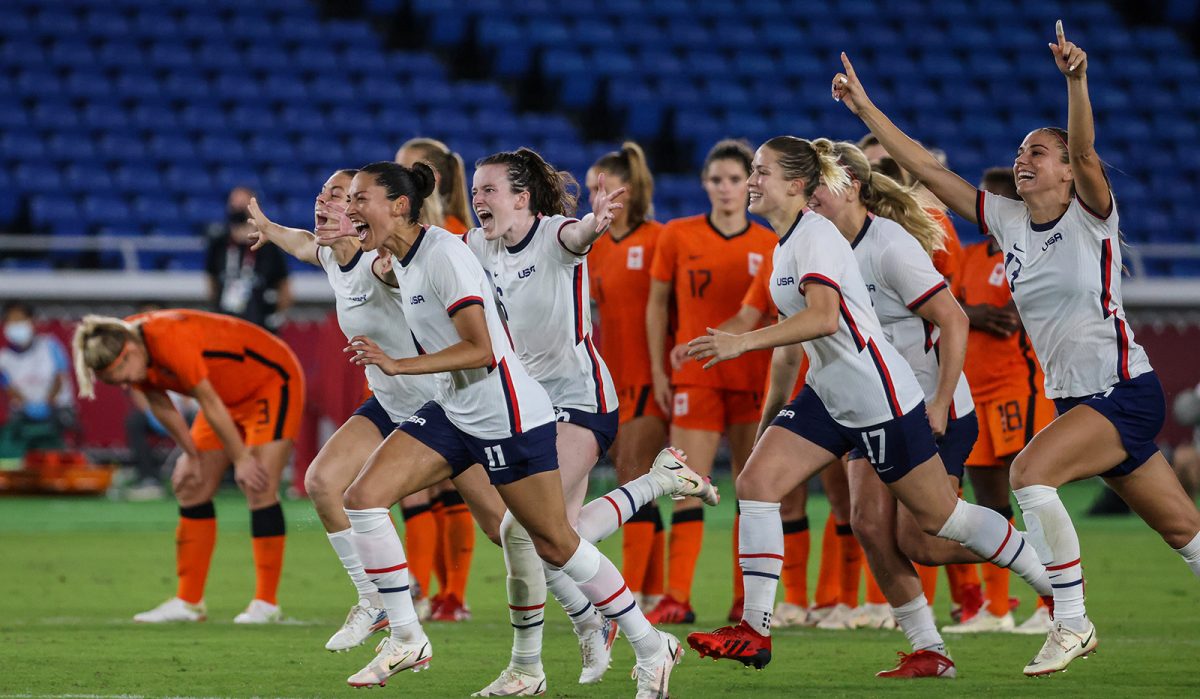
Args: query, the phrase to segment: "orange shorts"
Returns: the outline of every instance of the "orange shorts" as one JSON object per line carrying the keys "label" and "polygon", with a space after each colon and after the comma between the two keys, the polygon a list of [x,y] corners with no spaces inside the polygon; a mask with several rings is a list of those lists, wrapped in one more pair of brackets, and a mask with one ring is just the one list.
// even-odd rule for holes
{"label": "orange shorts", "polygon": [[678,386],[674,391],[672,425],[687,429],[722,432],[730,425],[752,423],[757,424],[761,419],[762,393],[746,391],[733,391],[710,387]]}
{"label": "orange shorts", "polygon": [[[247,446],[257,446],[284,439],[294,440],[298,434],[303,417],[305,398],[305,383],[302,371],[297,367],[285,381],[270,382],[249,399],[227,408],[244,441]],[[191,428],[191,436],[198,450],[222,450],[224,447],[202,410],[196,417]]]}
{"label": "orange shorts", "polygon": [[1035,434],[1057,417],[1053,403],[1041,394],[1032,394],[1025,393],[976,403],[976,412],[979,419],[979,434],[972,451],[966,461],[966,465],[975,467],[1002,466],[1004,458],[1014,455],[1026,446]]}
{"label": "orange shorts", "polygon": [[666,422],[670,421],[659,407],[653,396],[652,385],[637,385],[636,386],[618,387],[617,391],[619,403],[619,424],[623,424],[639,417],[648,416],[654,416]]}

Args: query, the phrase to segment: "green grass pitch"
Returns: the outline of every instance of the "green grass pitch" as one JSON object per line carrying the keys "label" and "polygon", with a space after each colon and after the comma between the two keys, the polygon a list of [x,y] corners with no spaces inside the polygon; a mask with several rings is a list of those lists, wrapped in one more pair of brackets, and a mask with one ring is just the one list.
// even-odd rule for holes
{"label": "green grass pitch", "polygon": [[[338,655],[325,652],[322,644],[342,620],[355,595],[306,500],[286,503],[289,540],[280,600],[289,623],[265,628],[234,627],[231,620],[249,600],[253,587],[247,511],[238,493],[225,493],[217,503],[221,529],[208,587],[209,621],[196,625],[140,626],[130,616],[167,598],[174,592],[173,533],[176,507],[170,502],[134,504],[82,499],[8,498],[0,502],[0,697],[26,696],[273,697],[351,696],[343,680],[371,658],[371,645]],[[763,673],[701,659],[689,651],[671,679],[675,697],[871,696],[1016,695],[1050,692],[1073,696],[1197,696],[1196,662],[1200,655],[1200,582],[1158,537],[1134,517],[1089,519],[1077,516],[1088,580],[1088,602],[1101,642],[1096,656],[1075,662],[1067,673],[1040,680],[1024,679],[1020,669],[1042,643],[1037,637],[994,635],[947,639],[961,677],[953,681],[880,682],[872,674],[893,664],[896,651],[908,648],[900,632],[785,630],[775,634],[774,660]],[[426,625],[435,649],[430,671],[397,675],[376,697],[467,697],[493,679],[507,661],[510,644],[500,551],[480,536],[468,596],[475,618],[467,623]],[[632,649],[620,639],[609,674],[600,685],[579,686],[576,643],[563,614],[547,613],[545,660],[551,697],[632,697]],[[710,518],[693,601],[700,619],[694,628],[666,627],[677,635],[722,624],[731,595],[730,530],[732,523],[732,489],[726,484],[726,500]],[[827,507],[820,499],[810,506],[810,519],[816,524],[809,582],[816,580],[816,550]],[[1080,513],[1096,490],[1093,483],[1063,489],[1072,512]],[[1032,594],[1016,579],[1012,588],[1023,600],[1018,622],[1031,610]],[[948,621],[944,579],[935,604],[940,623]],[[619,561],[619,535],[601,545],[607,554]]]}

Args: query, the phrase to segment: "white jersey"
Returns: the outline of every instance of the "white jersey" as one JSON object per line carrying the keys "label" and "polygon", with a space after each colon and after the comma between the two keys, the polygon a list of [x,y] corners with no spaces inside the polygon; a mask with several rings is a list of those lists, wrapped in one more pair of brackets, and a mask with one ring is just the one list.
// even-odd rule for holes
{"label": "white jersey", "polygon": [[818,214],[807,210],[775,248],[771,294],[782,316],[796,315],[806,309],[804,284],[822,284],[837,290],[841,298],[839,329],[836,333],[802,343],[810,364],[806,381],[820,398],[834,420],[846,427],[864,427],[886,422],[909,412],[923,400],[923,394],[909,366],[883,335],[851,247],[832,222]]}
{"label": "white jersey", "polygon": [[1026,204],[980,191],[977,197],[977,215],[982,231],[995,237],[1004,255],[1004,270],[1016,305],[1045,373],[1045,394],[1050,398],[1083,397],[1103,392],[1119,382],[1153,370],[1143,349],[1135,343],[1122,306],[1120,280],[1122,262],[1118,233],[1118,215],[1115,203],[1107,219],[1098,217],[1074,197],[1062,217],[1046,224],[1033,224]]}
{"label": "white jersey", "polygon": [[[887,218],[868,215],[862,229],[851,244],[875,311],[885,336],[910,366],[928,401],[935,397],[939,382],[939,329],[915,313],[921,305],[947,287],[944,277],[936,270],[930,257],[916,240],[899,224]],[[974,410],[969,384],[960,371],[949,412],[950,419],[967,415]]]}
{"label": "white jersey", "polygon": [[[35,334],[29,346],[19,352],[0,339],[0,388],[11,388],[26,403],[67,408],[74,407],[74,392],[71,376],[71,366],[63,347],[54,336],[47,334]],[[55,379],[61,376],[62,380],[57,392],[52,395]]]}
{"label": "white jersey", "polygon": [[[316,254],[334,292],[336,313],[339,326],[347,338],[362,335],[374,340],[388,356],[398,358],[417,356],[416,344],[393,289],[375,275],[373,266],[378,257],[376,252],[359,250],[345,266],[339,265],[331,248],[320,246]],[[368,365],[365,371],[370,389],[393,422],[400,423],[416,412],[421,405],[434,398],[437,390],[437,379],[433,376],[388,376],[378,366]]]}
{"label": "white jersey", "polygon": [[424,229],[406,256],[392,267],[398,281],[401,302],[419,354],[438,352],[462,341],[451,319],[455,313],[471,305],[483,306],[494,358],[490,366],[437,374],[440,385],[436,400],[448,418],[457,428],[474,437],[485,439],[504,439],[553,421],[556,416],[544,389],[529,376],[508,339],[493,299],[493,292],[482,267],[458,237],[443,229],[433,226]]}
{"label": "white jersey", "polygon": [[585,256],[567,249],[559,237],[562,228],[575,221],[563,216],[540,216],[532,229],[517,245],[509,247],[501,239],[487,241],[481,228],[468,231],[463,238],[488,272],[515,348],[530,374],[544,387],[556,408],[572,408],[594,413],[607,413],[617,409],[618,401],[610,372],[593,344],[590,305],[590,287]]}

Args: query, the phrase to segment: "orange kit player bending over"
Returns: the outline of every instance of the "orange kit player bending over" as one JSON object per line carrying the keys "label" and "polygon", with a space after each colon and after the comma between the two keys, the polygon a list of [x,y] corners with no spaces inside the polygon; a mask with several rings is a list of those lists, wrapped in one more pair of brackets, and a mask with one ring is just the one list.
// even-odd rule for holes
{"label": "orange kit player bending over", "polygon": [[[234,464],[236,481],[245,494],[250,508],[257,590],[247,609],[234,619],[235,623],[272,623],[281,619],[276,594],[283,561],[285,524],[278,496],[280,476],[291,455],[304,407],[305,383],[302,368],[287,344],[264,329],[235,318],[193,310],[164,310],[122,318],[87,315],[77,328],[72,345],[81,398],[94,398],[94,379],[143,392],[157,418],[182,450],[171,479],[181,513],[176,535],[178,587],[176,596],[155,608],[134,616],[138,622],[200,621],[205,619],[204,588],[216,538],[216,518],[212,500],[230,463]],[[167,390],[195,397],[201,409],[190,429],[167,395]]]}

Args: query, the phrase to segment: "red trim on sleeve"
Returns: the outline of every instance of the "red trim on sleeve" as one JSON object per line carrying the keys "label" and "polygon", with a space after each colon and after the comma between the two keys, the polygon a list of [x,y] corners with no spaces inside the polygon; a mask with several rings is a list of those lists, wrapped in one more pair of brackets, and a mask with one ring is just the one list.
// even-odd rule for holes
{"label": "red trim on sleeve", "polygon": [[915,311],[920,307],[931,299],[935,295],[942,290],[948,288],[945,281],[941,281],[906,306],[911,311]]}
{"label": "red trim on sleeve", "polygon": [[987,235],[991,235],[987,225],[985,215],[985,200],[986,196],[985,192],[981,190],[977,190],[976,205],[977,222],[982,234]]}
{"label": "red trim on sleeve", "polygon": [[1083,210],[1094,218],[1100,221],[1107,221],[1115,208],[1112,202],[1112,196],[1110,191],[1109,195],[1110,199],[1110,210],[1108,215],[1101,215],[1088,206],[1077,194],[1075,198],[1078,203]]}
{"label": "red trim on sleeve", "polygon": [[457,312],[470,305],[478,305],[483,306],[484,304],[482,297],[478,296],[467,296],[449,305],[447,312],[450,317],[454,316]]}
{"label": "red trim on sleeve", "polygon": [[576,219],[567,219],[560,227],[556,234],[556,238],[560,246],[569,253],[577,257],[582,257],[587,255],[591,250],[593,246],[589,245],[586,250],[579,252],[573,250],[567,246],[561,237],[561,232],[568,226],[579,221]]}
{"label": "red trim on sleeve", "polygon": [[823,275],[816,273],[810,273],[801,277],[799,284],[801,288],[807,283],[812,282],[822,284],[830,287],[841,293],[840,286],[833,280]]}

